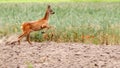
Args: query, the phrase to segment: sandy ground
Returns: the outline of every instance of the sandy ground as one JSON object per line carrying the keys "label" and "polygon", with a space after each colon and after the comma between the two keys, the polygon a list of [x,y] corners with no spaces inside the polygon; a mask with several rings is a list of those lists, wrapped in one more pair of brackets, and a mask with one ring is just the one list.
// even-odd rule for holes
{"label": "sandy ground", "polygon": [[6,42],[1,41],[0,44],[0,68],[119,68],[120,66],[120,46],[118,45],[99,45],[86,44],[76,43],[65,43],[47,42],[40,42],[42,43],[33,42],[33,44],[32,46],[30,45],[26,42],[22,42],[22,44],[20,45],[7,45]]}

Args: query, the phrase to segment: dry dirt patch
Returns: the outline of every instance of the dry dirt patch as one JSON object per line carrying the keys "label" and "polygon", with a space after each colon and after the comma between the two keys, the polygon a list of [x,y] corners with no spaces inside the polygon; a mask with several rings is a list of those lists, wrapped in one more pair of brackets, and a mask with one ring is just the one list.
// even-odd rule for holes
{"label": "dry dirt patch", "polygon": [[7,45],[4,43],[0,43],[0,68],[119,68],[120,66],[120,46],[118,45],[109,46],[97,45],[86,44],[76,43],[63,43],[49,42],[45,42],[37,43],[34,42],[32,46],[30,45],[26,42],[22,42],[22,44],[20,45]]}

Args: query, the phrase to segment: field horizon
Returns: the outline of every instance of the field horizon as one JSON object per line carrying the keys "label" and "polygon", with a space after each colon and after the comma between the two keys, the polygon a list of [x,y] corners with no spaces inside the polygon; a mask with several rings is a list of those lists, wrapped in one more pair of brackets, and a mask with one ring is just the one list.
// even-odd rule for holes
{"label": "field horizon", "polygon": [[8,2],[9,3],[14,2],[18,3],[23,2],[42,2],[40,3],[47,2],[58,2],[56,3],[63,2],[120,2],[120,0],[0,0],[1,3],[7,3]]}

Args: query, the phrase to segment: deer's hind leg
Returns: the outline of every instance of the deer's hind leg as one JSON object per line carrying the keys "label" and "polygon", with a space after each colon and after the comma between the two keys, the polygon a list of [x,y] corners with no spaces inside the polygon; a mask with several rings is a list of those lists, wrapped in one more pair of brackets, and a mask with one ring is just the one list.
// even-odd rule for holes
{"label": "deer's hind leg", "polygon": [[18,45],[20,45],[20,40],[24,37],[26,33],[25,32],[19,36],[17,41],[11,42],[13,43],[10,43],[15,45],[18,41]]}
{"label": "deer's hind leg", "polygon": [[[22,33],[24,34],[21,34],[18,38],[18,43],[20,46],[20,41],[23,37],[28,36],[29,36],[30,32],[30,30],[28,31]],[[28,37],[28,39],[29,39],[29,38]]]}
{"label": "deer's hind leg", "polygon": [[18,38],[18,43],[20,46],[20,41],[25,35],[25,33],[21,34]]}
{"label": "deer's hind leg", "polygon": [[28,42],[28,43],[32,45],[32,44],[30,40],[30,33],[29,33],[26,38]]}

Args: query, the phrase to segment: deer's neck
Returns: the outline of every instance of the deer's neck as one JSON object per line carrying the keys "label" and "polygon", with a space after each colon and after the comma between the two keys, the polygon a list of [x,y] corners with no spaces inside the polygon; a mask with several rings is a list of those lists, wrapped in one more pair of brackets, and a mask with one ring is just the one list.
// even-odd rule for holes
{"label": "deer's neck", "polygon": [[46,11],[45,16],[43,18],[44,20],[48,20],[49,18],[49,12]]}

